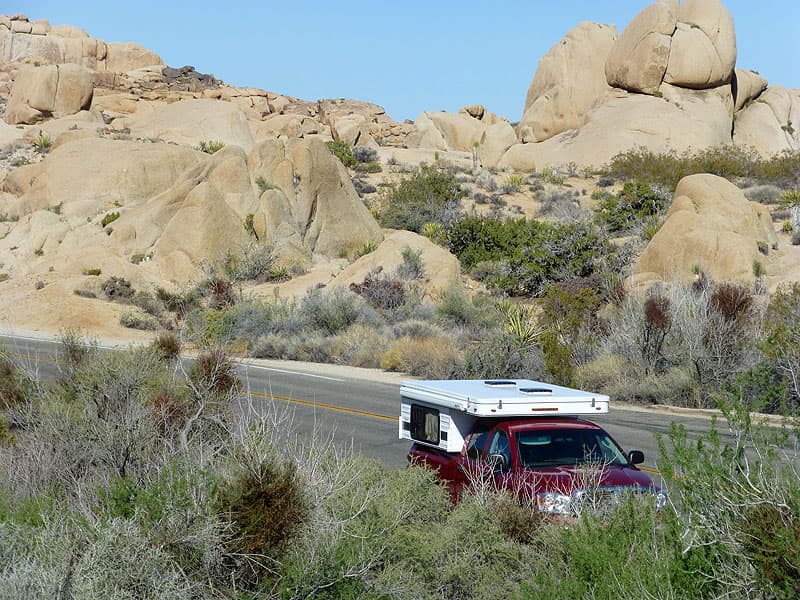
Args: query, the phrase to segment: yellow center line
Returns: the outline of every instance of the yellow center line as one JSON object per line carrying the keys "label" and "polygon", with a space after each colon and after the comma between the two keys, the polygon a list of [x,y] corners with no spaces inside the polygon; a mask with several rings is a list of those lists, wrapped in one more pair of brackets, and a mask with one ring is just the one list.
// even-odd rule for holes
{"label": "yellow center line", "polygon": [[249,391],[251,395],[258,397],[283,401],[296,404],[318,408],[342,412],[354,415],[389,421],[397,422],[398,416],[388,416],[372,412],[338,406],[334,405],[273,394],[269,394],[253,391]]}
{"label": "yellow center line", "polygon": [[660,471],[656,469],[640,465],[638,466],[639,470],[644,471],[648,473],[657,475],[661,475]]}
{"label": "yellow center line", "polygon": [[24,354],[11,351],[4,354],[22,359],[48,362],[56,364],[59,362],[58,359],[50,358],[44,355],[38,355]]}

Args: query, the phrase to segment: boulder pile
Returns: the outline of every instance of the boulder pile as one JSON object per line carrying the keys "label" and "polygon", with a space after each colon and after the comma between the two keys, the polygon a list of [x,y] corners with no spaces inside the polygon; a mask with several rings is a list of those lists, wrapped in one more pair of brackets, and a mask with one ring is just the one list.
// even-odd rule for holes
{"label": "boulder pile", "polygon": [[571,31],[542,58],[528,92],[523,117],[516,131],[519,143],[509,148],[497,165],[527,171],[570,163],[588,167],[606,164],[614,155],[640,146],[655,152],[697,150],[732,143],[750,146],[766,156],[786,150],[800,150],[800,129],[793,126],[800,114],[800,91],[777,87],[768,89],[766,80],[753,71],[735,69],[737,51],[733,18],[720,0],[658,0],[641,11],[618,36],[615,27],[583,23]]}

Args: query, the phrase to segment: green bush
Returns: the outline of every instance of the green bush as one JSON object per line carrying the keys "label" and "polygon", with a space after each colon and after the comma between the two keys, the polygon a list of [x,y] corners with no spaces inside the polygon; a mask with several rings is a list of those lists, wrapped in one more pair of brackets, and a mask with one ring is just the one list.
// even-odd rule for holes
{"label": "green bush", "polygon": [[716,398],[723,415],[723,424],[712,423],[709,431],[689,438],[683,426],[673,423],[667,439],[660,440],[661,456],[659,466],[666,479],[684,531],[684,552],[697,554],[699,571],[713,574],[706,582],[722,590],[738,589],[743,597],[760,597],[776,599],[796,598],[799,592],[800,538],[800,484],[794,464],[798,457],[796,443],[800,430],[796,419],[777,426],[759,420],[749,412],[748,403],[739,389]]}
{"label": "green bush", "polygon": [[216,140],[203,140],[199,142],[198,149],[200,151],[209,154],[214,154],[224,148],[225,144],[224,142]]}
{"label": "green bush", "polygon": [[355,167],[358,163],[358,162],[353,155],[352,148],[348,143],[342,140],[332,140],[325,143],[333,155],[340,160],[340,161],[345,167],[350,168]]}
{"label": "green bush", "polygon": [[52,141],[51,137],[47,134],[40,131],[40,132],[33,142],[33,145],[37,152],[44,153],[50,150],[52,145]]}
{"label": "green bush", "polygon": [[378,162],[359,163],[357,162],[355,169],[357,172],[364,173],[379,173],[383,171],[382,165]]}
{"label": "green bush", "polygon": [[625,231],[635,226],[646,222],[649,218],[663,214],[671,202],[671,195],[666,191],[645,183],[635,183],[627,182],[618,194],[607,197],[600,202],[596,210],[598,220],[606,225],[611,232]]}
{"label": "green bush", "polygon": [[4,352],[0,348],[0,411],[10,410],[23,404],[28,400],[31,399],[34,391],[33,380]]}
{"label": "green bush", "polygon": [[329,335],[337,334],[357,321],[361,313],[360,301],[357,295],[348,290],[337,289],[332,292],[316,288],[309,291],[303,298],[300,305],[300,314],[309,327],[323,332]]}
{"label": "green bush", "polygon": [[451,227],[448,236],[451,251],[459,258],[463,267],[494,289],[513,296],[539,296],[550,283],[591,275],[600,269],[602,260],[610,251],[607,242],[588,225],[581,223],[555,225],[521,218],[504,221],[499,219],[468,216]]}
{"label": "green bush", "polygon": [[122,326],[133,329],[152,331],[158,329],[159,323],[157,319],[145,313],[141,313],[134,311],[127,311],[121,314],[119,321]]}
{"label": "green bush", "polygon": [[106,214],[101,221],[101,227],[105,227],[116,220],[120,217],[120,212],[112,212]]}
{"label": "green bush", "polygon": [[[230,552],[259,557],[275,557],[284,552],[308,517],[308,503],[295,464],[288,460],[281,461],[274,457],[268,457],[260,464],[237,475],[226,491],[222,499],[223,509],[230,517],[234,530],[229,546]],[[245,580],[253,578],[249,585],[256,584],[272,570],[262,562],[255,562],[245,572]]]}
{"label": "green bush", "polygon": [[800,158],[797,151],[791,152],[787,151],[764,160],[755,150],[737,145],[725,145],[710,148],[694,153],[688,151],[681,154],[674,151],[659,154],[644,148],[638,148],[616,155],[601,172],[605,175],[633,181],[659,184],[673,190],[681,178],[692,174],[709,173],[730,179],[745,177],[788,185],[796,185],[800,180]]}
{"label": "green bush", "polygon": [[382,199],[379,220],[384,227],[409,230],[417,233],[421,232],[426,223],[434,222],[439,223],[446,228],[452,222],[459,218],[461,213],[459,203],[464,194],[453,173],[434,167],[424,166],[409,178],[403,180],[389,191]]}

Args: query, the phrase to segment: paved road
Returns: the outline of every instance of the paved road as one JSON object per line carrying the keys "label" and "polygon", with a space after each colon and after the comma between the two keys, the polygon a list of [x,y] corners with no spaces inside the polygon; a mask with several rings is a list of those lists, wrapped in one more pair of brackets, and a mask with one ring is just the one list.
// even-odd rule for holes
{"label": "paved road", "polygon": [[[253,404],[259,409],[272,402],[280,411],[282,406],[294,413],[294,426],[301,435],[309,435],[316,430],[324,435],[333,434],[339,444],[353,444],[354,448],[367,456],[379,459],[388,467],[400,467],[404,465],[409,442],[398,440],[399,378],[391,374],[382,374],[371,371],[325,365],[314,365],[275,361],[248,361],[240,366],[243,384],[250,391]],[[710,422],[706,417],[679,416],[612,407],[611,412],[593,419],[604,426],[626,450],[637,449],[644,451],[646,458],[645,467],[655,468],[658,455],[655,433],[668,433],[672,421],[681,422],[691,435],[707,430]],[[20,337],[0,336],[0,344],[45,379],[53,379],[57,374],[57,344],[53,341]]]}

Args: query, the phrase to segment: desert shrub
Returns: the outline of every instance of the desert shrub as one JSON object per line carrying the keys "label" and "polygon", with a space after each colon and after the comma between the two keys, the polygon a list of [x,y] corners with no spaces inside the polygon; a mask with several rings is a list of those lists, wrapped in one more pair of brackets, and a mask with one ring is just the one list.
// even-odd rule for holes
{"label": "desert shrub", "polygon": [[[798,429],[796,421],[773,427],[759,421],[749,412],[746,401],[738,390],[719,396],[718,403],[724,418],[722,425],[713,422],[708,432],[689,438],[683,426],[673,423],[667,440],[660,440],[661,456],[659,466],[676,504],[681,507],[679,515],[685,552],[698,552],[703,563],[695,565],[703,572],[714,574],[707,581],[723,590],[737,589],[743,597],[788,598],[796,597],[798,592],[798,550],[800,543],[798,520],[800,513],[800,480],[796,470]],[[722,438],[720,430],[730,431],[730,435]]]}
{"label": "desert shrub", "polygon": [[542,298],[540,321],[544,326],[538,340],[544,354],[545,367],[557,384],[569,385],[573,383],[574,371],[576,366],[589,360],[597,343],[600,333],[600,325],[597,314],[601,307],[601,300],[596,291],[598,277],[580,283],[576,280],[570,283],[550,285]]}
{"label": "desert shrub", "polygon": [[380,358],[387,350],[391,342],[381,329],[370,325],[356,323],[333,338],[330,343],[330,353],[333,361],[338,364],[343,364],[356,367],[371,368],[378,368],[380,364]]}
{"label": "desert shrub", "polygon": [[519,338],[509,332],[502,330],[490,333],[466,351],[464,359],[464,371],[467,376],[477,378],[497,378],[508,377],[541,380],[545,378],[545,369],[543,356],[540,348],[533,344],[521,343]]}
{"label": "desert shrub", "polygon": [[426,338],[402,338],[396,341],[383,356],[380,361],[380,367],[386,370],[403,372],[426,379],[450,379],[462,372],[460,351],[448,337],[428,337]]}
{"label": "desert shrub", "polygon": [[782,190],[777,186],[766,184],[768,185],[756,185],[744,189],[744,194],[747,199],[753,202],[764,204],[775,204],[779,202],[781,198]]}
{"label": "desert shrub", "polygon": [[447,244],[447,236],[444,228],[441,223],[435,222],[429,222],[422,225],[421,235],[422,235],[438,245],[443,246]]}
{"label": "desert shrub", "polygon": [[125,311],[120,316],[119,322],[122,326],[133,329],[154,331],[158,329],[159,325],[159,321],[155,318],[147,313],[135,311]]}
{"label": "desert shrub", "polygon": [[513,296],[539,296],[548,284],[573,278],[589,276],[598,270],[603,256],[609,252],[607,242],[586,224],[555,225],[522,219],[512,219],[505,221],[493,218],[482,218],[469,216],[453,226],[448,234],[451,251],[458,257],[465,269],[494,289]]}
{"label": "desert shrub", "polygon": [[89,542],[75,563],[69,586],[74,598],[126,598],[133,597],[152,600],[165,597],[190,600],[194,584],[186,578],[167,552],[151,544],[146,535],[133,522],[123,519],[113,519],[107,522],[101,522],[94,528]]}
{"label": "desert shrub", "polygon": [[521,188],[525,181],[525,176],[517,173],[518,174],[511,174],[506,177],[504,188],[504,193],[514,193],[518,192]]}
{"label": "desert shrub", "polygon": [[151,345],[165,360],[172,361],[180,356],[181,348],[181,343],[179,339],[174,333],[166,331],[158,334],[153,341]]}
{"label": "desert shrub", "polygon": [[459,287],[452,287],[445,290],[434,309],[437,319],[448,325],[468,326],[477,323],[481,317],[481,311],[463,289]]}
{"label": "desert shrub", "polygon": [[89,268],[83,270],[83,274],[89,276],[99,276],[102,272],[100,268]]}
{"label": "desert shrub", "polygon": [[121,302],[129,302],[134,295],[135,291],[132,287],[130,282],[125,279],[120,277],[113,276],[105,280],[101,285],[101,289],[105,295],[107,300]]}
{"label": "desert shrub", "polygon": [[171,292],[163,288],[158,287],[156,290],[156,297],[168,311],[175,313],[178,318],[183,318],[186,314],[192,310],[200,307],[202,297],[200,291],[196,288],[191,289],[182,294],[178,292]]}
{"label": "desert shrub", "polygon": [[[234,528],[229,548],[231,552],[260,557],[276,557],[290,543],[307,518],[309,510],[302,483],[294,463],[288,460],[281,460],[275,456],[267,456],[258,465],[250,465],[236,476],[224,495],[222,501],[224,511],[229,515]],[[252,577],[256,580],[249,583],[250,587],[271,572],[262,559],[251,563],[243,574],[245,582]]]}
{"label": "desert shrub", "polygon": [[363,244],[360,248],[356,250],[355,254],[355,258],[360,258],[370,253],[374,252],[377,248],[377,244],[372,240],[369,240]]}
{"label": "desert shrub", "polygon": [[316,288],[308,291],[301,301],[299,309],[301,317],[309,327],[323,332],[329,335],[333,335],[345,329],[357,321],[361,313],[361,308],[358,296],[349,290],[337,289],[330,291],[320,288]]}
{"label": "desert shrub", "polygon": [[355,165],[355,170],[360,173],[379,173],[383,171],[382,165],[378,162],[369,162],[367,163],[359,163]]}
{"label": "desert shrub", "polygon": [[393,325],[391,330],[392,334],[395,338],[410,337],[425,337],[440,336],[444,335],[444,331],[435,324],[425,320],[415,319],[410,319],[401,321]]}
{"label": "desert shrub", "polygon": [[405,302],[406,296],[406,287],[405,282],[400,279],[384,276],[379,272],[373,270],[366,274],[364,281],[360,284],[352,283],[350,286],[350,290],[364,298],[368,304],[376,308],[384,310],[391,310],[400,306]]}
{"label": "desert shrub", "polygon": [[264,282],[272,279],[274,262],[273,249],[271,245],[255,242],[243,247],[239,253],[228,252],[222,257],[221,262],[222,271],[227,279],[232,282],[245,281],[253,281]]}
{"label": "desert shrub", "polygon": [[35,381],[0,347],[0,411],[8,411],[20,406],[32,399],[35,392]]}
{"label": "desert shrub", "polygon": [[254,358],[275,359],[290,359],[297,355],[296,348],[298,344],[298,339],[294,336],[287,336],[286,334],[268,333],[257,338],[250,353]]}
{"label": "desert shrub", "polygon": [[105,227],[116,220],[120,217],[120,212],[112,212],[106,214],[101,221],[101,227]]}
{"label": "desert shrub", "polygon": [[793,405],[797,406],[800,401],[800,337],[800,284],[785,285],[779,288],[770,300],[766,313],[764,326],[766,335],[762,344],[762,352],[769,364],[773,365],[784,377],[789,387],[790,396]]}
{"label": "desert shrub", "polygon": [[97,296],[94,291],[83,289],[76,289],[72,292],[76,295],[80,297],[92,299],[97,298]]}
{"label": "desert shrub", "polygon": [[409,178],[403,180],[389,191],[382,200],[379,220],[383,226],[396,229],[404,229],[419,233],[427,222],[436,222],[446,227],[460,216],[459,202],[463,195],[461,188],[450,172],[433,167],[422,167]]}
{"label": "desert shrub", "polygon": [[667,191],[645,183],[625,183],[623,188],[618,194],[609,196],[600,203],[597,209],[597,218],[612,231],[624,231],[644,222],[650,217],[662,214],[670,204],[671,196]]}
{"label": "desert shrub", "polygon": [[350,168],[355,166],[359,163],[354,156],[350,144],[342,140],[332,140],[325,143],[331,152],[345,167]]}
{"label": "desert shrub", "polygon": [[604,175],[632,181],[661,184],[670,190],[674,189],[680,179],[691,174],[709,173],[730,179],[745,177],[787,185],[798,181],[800,170],[797,152],[785,152],[767,159],[762,159],[755,150],[737,145],[725,145],[705,149],[695,153],[687,152],[680,154],[674,151],[663,153],[656,153],[641,147],[616,155],[603,170]]}
{"label": "desert shrub", "polygon": [[240,384],[236,375],[236,364],[221,349],[212,349],[198,355],[188,371],[188,378],[199,390],[217,397],[229,395],[239,390]]}
{"label": "desert shrub", "polygon": [[613,385],[624,389],[616,392],[627,397],[686,404],[690,406],[713,407],[713,394],[756,365],[758,358],[756,343],[760,336],[760,321],[751,292],[741,286],[725,283],[712,285],[707,283],[700,286],[670,285],[651,290],[648,295],[630,294],[608,314],[607,333],[598,345],[598,353],[621,357],[627,364]]}
{"label": "desert shrub", "polygon": [[354,159],[360,163],[375,163],[378,159],[378,153],[376,149],[365,146],[357,146],[352,149],[352,155]]}
{"label": "desert shrub", "polygon": [[219,151],[225,146],[224,142],[217,140],[202,140],[199,142],[198,149],[200,151],[209,154],[214,154]]}
{"label": "desert shrub", "polygon": [[405,246],[401,252],[402,261],[397,270],[398,277],[410,281],[423,278],[425,274],[425,270],[424,263],[421,256],[422,250],[414,250],[409,246]]}
{"label": "desert shrub", "polygon": [[49,151],[52,145],[52,140],[50,136],[46,133],[40,131],[37,137],[33,141],[33,145],[36,151],[40,153],[45,153]]}
{"label": "desert shrub", "polygon": [[377,187],[369,183],[358,177],[353,179],[353,185],[356,191],[361,198],[366,194],[371,194],[377,191]]}
{"label": "desert shrub", "polygon": [[212,277],[206,282],[205,286],[207,291],[210,295],[209,302],[209,306],[214,309],[223,309],[234,305],[236,301],[232,284],[229,280],[218,277]]}
{"label": "desert shrub", "polygon": [[131,304],[141,309],[146,313],[155,317],[159,317],[163,311],[163,306],[152,293],[137,290],[131,299]]}

